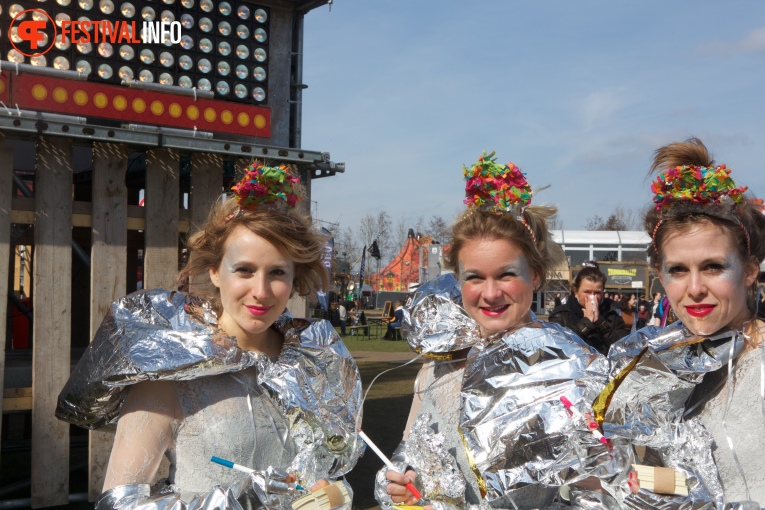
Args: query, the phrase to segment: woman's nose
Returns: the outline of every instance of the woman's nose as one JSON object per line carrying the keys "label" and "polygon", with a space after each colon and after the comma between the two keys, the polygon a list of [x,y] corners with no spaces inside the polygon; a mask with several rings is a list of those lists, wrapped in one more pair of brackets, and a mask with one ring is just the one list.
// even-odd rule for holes
{"label": "woman's nose", "polygon": [[689,296],[694,297],[701,297],[706,295],[707,291],[706,284],[703,276],[700,272],[692,271],[688,283],[688,292]]}
{"label": "woman's nose", "polygon": [[267,279],[265,275],[260,273],[253,276],[252,280],[252,284],[251,291],[252,296],[258,299],[262,299],[266,298],[270,296],[270,287]]}

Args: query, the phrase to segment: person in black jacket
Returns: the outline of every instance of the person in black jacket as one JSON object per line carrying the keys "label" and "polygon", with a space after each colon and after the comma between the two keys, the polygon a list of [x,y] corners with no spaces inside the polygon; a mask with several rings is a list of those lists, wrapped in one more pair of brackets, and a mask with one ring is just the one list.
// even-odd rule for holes
{"label": "person in black jacket", "polygon": [[566,303],[555,308],[550,315],[549,320],[572,330],[587,343],[603,354],[607,354],[611,344],[627,335],[629,331],[620,315],[610,307],[610,303],[603,300],[606,277],[594,263],[587,264],[578,274],[574,283],[572,292]]}

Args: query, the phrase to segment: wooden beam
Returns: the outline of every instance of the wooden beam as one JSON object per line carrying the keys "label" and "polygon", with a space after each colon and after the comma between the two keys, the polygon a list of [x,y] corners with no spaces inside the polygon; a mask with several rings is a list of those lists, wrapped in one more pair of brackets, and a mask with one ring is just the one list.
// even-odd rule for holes
{"label": "wooden beam", "polygon": [[33,393],[32,388],[7,388],[3,390],[3,397],[2,408],[3,412],[16,411],[25,411],[32,410],[32,403]]}
{"label": "wooden beam", "polygon": [[145,201],[146,219],[144,263],[144,288],[155,288],[174,289],[176,285],[178,268],[179,195],[180,191],[179,178],[179,155],[174,149],[158,148],[147,151],[147,157]]}
{"label": "wooden beam", "polygon": [[[10,259],[11,255],[10,244],[11,205],[14,164],[13,166],[13,148],[4,143],[4,138],[0,135],[0,394],[3,394],[5,359],[7,312],[7,296],[9,277]],[[5,402],[1,402],[0,409],[5,410]],[[2,423],[0,419],[0,438],[2,431]]]}
{"label": "wooden beam", "polygon": [[[126,289],[128,193],[125,184],[125,176],[128,160],[126,147],[121,144],[95,142],[93,146],[92,223],[90,329],[90,335],[92,340],[112,302],[125,295]],[[89,449],[89,501],[94,501],[102,490],[114,437],[113,433],[101,431],[91,431]]]}
{"label": "wooden beam", "polygon": [[[17,197],[13,197],[12,202],[11,223],[26,224],[33,225],[35,216],[34,198]],[[88,228],[92,227],[91,210],[93,205],[89,202],[73,201],[72,227],[84,227]],[[145,219],[145,208],[137,205],[127,205],[127,230],[145,230],[146,226]],[[189,212],[183,209],[179,209],[179,232],[187,232],[189,229]]]}
{"label": "wooden beam", "polygon": [[69,138],[40,136],[37,143],[35,173],[35,211],[33,282],[33,306],[34,310],[32,375],[33,379],[31,503],[32,508],[67,504],[69,489],[69,424],[56,419],[54,415],[58,395],[69,377],[71,340],[72,200],[73,174],[72,142]]}
{"label": "wooden beam", "polygon": [[[189,222],[193,233],[202,227],[206,221],[210,211],[221,197],[222,189],[222,170],[223,160],[218,154],[195,153],[192,157],[191,186],[191,191],[189,199]],[[190,282],[189,292],[193,292],[201,290],[196,286],[201,285],[204,291],[205,284],[209,284],[209,278],[205,275],[200,275]]]}

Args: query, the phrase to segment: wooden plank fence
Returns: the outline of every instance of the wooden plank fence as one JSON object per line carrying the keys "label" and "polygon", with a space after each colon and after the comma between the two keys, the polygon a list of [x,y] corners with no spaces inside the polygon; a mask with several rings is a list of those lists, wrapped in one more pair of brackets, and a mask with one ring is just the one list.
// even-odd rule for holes
{"label": "wooden plank fence", "polygon": [[[191,188],[188,211],[181,209],[179,158],[178,150],[163,148],[148,149],[145,191],[146,207],[129,206],[125,177],[128,164],[127,147],[119,143],[93,142],[92,202],[73,201],[73,169],[72,142],[69,138],[38,136],[36,146],[34,198],[13,197],[13,149],[0,138],[0,292],[0,345],[4,347],[10,342],[6,337],[8,283],[13,270],[10,228],[13,223],[34,225],[33,270],[33,321],[32,388],[3,388],[5,349],[0,349],[0,391],[3,412],[32,411],[31,495],[33,508],[67,504],[69,496],[69,425],[55,419],[54,412],[57,396],[69,376],[72,339],[72,227],[91,228],[90,275],[90,333],[92,338],[111,302],[127,293],[128,237],[131,230],[144,230],[144,288],[175,288],[179,259],[179,235],[189,230],[189,224],[200,225],[221,193],[223,157],[209,154],[192,154]],[[113,435],[106,432],[92,432],[89,437],[89,499],[93,501],[101,491]]]}

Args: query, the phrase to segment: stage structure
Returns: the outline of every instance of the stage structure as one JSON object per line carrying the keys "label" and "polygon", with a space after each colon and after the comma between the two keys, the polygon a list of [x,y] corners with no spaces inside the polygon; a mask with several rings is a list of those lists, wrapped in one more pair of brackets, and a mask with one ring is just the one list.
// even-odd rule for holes
{"label": "stage structure", "polygon": [[439,275],[441,270],[442,245],[434,244],[432,238],[426,236],[416,237],[411,228],[409,234],[400,252],[381,270],[369,276],[368,283],[378,292],[392,291],[405,292],[416,289],[419,285]]}
{"label": "stage structure", "polygon": [[[301,148],[303,17],[308,11],[327,4],[329,0],[266,0],[259,2],[232,0],[49,0],[44,2],[8,0],[0,2],[0,266],[0,384],[5,429],[0,434],[5,457],[10,440],[31,441],[30,500],[0,501],[1,506],[25,504],[41,508],[99,495],[112,439],[109,431],[79,435],[53,416],[58,394],[83,348],[87,345],[112,301],[139,288],[175,288],[185,234],[202,222],[227,183],[232,182],[237,171],[255,160],[297,165],[310,196],[310,181],[344,171],[344,164],[332,162],[328,152]],[[70,485],[70,445],[88,444],[88,485],[72,493]],[[84,477],[83,469],[71,481]]]}

